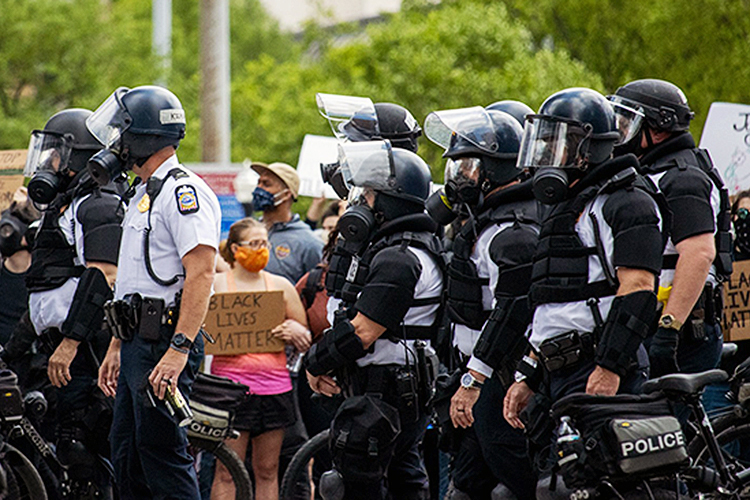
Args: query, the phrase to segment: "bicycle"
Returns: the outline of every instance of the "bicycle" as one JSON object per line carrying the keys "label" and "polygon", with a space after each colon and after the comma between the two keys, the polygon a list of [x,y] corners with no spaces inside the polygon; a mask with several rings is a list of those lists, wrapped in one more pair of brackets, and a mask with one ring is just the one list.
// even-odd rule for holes
{"label": "bicycle", "polygon": [[[616,396],[609,398],[584,395],[571,395],[558,402],[553,409],[554,414],[561,422],[566,416],[584,431],[578,434],[573,426],[559,447],[561,459],[558,464],[565,481],[573,484],[575,498],[684,498],[685,490],[693,498],[721,498],[730,499],[749,498],[745,492],[750,484],[750,468],[728,456],[721,446],[723,441],[731,437],[732,433],[715,433],[710,420],[701,402],[701,395],[706,385],[725,382],[729,378],[726,372],[718,369],[695,374],[674,374],[647,381],[644,385],[644,396]],[[667,422],[674,427],[675,417],[670,414],[674,403],[681,403],[691,410],[697,430],[705,448],[699,460],[690,460],[690,445],[686,444],[680,426],[664,432],[668,427],[657,427]],[[618,429],[620,433],[614,432],[615,437],[582,426],[595,412],[592,408],[596,405],[611,405],[606,425],[608,429]],[[586,463],[588,457],[599,462]],[[600,474],[592,478],[592,469]],[[667,419],[657,424],[655,418]],[[603,452],[612,453],[609,458]],[[628,433],[630,440],[623,438]]]}
{"label": "bicycle", "polygon": [[[330,429],[327,429],[314,436],[303,445],[295,454],[288,466],[281,482],[279,500],[293,500],[295,488],[300,478],[308,468],[311,460],[315,460],[316,456],[321,452],[328,449],[330,438]],[[316,498],[320,497],[316,487]]]}

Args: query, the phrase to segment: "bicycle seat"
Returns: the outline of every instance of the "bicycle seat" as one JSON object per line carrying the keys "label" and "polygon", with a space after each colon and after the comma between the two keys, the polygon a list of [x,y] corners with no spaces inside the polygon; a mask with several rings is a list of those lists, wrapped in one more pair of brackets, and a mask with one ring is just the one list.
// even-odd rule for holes
{"label": "bicycle seat", "polygon": [[665,392],[675,392],[683,394],[691,394],[698,393],[701,389],[707,385],[726,381],[730,377],[724,370],[714,369],[694,374],[672,374],[663,376],[656,379],[649,380],[643,385],[643,393],[649,393],[661,390]]}

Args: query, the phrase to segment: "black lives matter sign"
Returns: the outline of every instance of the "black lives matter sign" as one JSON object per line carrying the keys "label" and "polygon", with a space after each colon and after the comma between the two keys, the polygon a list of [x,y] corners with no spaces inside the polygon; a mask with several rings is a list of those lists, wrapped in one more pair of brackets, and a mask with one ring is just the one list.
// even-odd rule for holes
{"label": "black lives matter sign", "polygon": [[723,327],[725,339],[732,341],[750,339],[750,261],[733,262],[733,272],[730,279],[724,285],[724,298]]}
{"label": "black lives matter sign", "polygon": [[210,300],[204,328],[217,341],[213,344],[205,343],[205,354],[224,355],[265,352],[278,352],[284,349],[284,342],[272,335],[271,331],[285,320],[285,308],[282,291],[265,291],[263,292],[231,292],[214,294]]}

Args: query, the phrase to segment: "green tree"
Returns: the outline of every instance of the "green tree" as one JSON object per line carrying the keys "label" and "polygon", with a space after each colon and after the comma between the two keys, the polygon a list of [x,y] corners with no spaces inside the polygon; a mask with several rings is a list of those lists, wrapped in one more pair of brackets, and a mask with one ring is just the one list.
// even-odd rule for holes
{"label": "green tree", "polygon": [[[426,115],[433,110],[479,105],[484,106],[501,99],[518,99],[536,108],[551,92],[570,86],[584,86],[603,89],[601,79],[562,50],[535,49],[529,32],[518,22],[511,19],[503,5],[488,5],[472,2],[450,2],[435,8],[413,8],[386,17],[382,22],[370,24],[360,35],[353,35],[351,27],[346,27],[347,38],[324,40],[318,44],[317,59],[277,64],[271,59],[262,57],[246,64],[243,77],[233,82],[233,157],[267,161],[282,160],[294,164],[305,133],[331,134],[327,124],[318,114],[314,97],[317,92],[338,93],[369,96],[375,101],[391,101],[407,106],[421,123]],[[433,177],[441,181],[443,164],[439,149],[423,138],[420,152],[433,167]]]}
{"label": "green tree", "polygon": [[606,89],[611,92],[624,83],[639,78],[661,78],[675,83],[684,90],[692,107],[696,112],[696,120],[691,128],[694,135],[699,137],[710,104],[715,101],[750,103],[750,88],[743,83],[750,78],[750,69],[746,63],[750,56],[750,3],[746,0],[698,0],[687,2],[668,0],[542,0],[532,3],[521,0],[503,0],[515,17],[528,26],[536,43],[560,47],[601,75]]}

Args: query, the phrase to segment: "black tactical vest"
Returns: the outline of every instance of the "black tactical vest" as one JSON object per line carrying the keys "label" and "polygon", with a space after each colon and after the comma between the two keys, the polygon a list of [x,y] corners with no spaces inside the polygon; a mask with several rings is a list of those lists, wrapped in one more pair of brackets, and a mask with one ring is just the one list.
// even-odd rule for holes
{"label": "black tactical vest", "polygon": [[[335,267],[332,257],[326,281],[326,286],[330,295],[340,299],[347,305],[353,305],[365,285],[370,269],[371,262],[377,253],[386,248],[400,246],[418,248],[427,252],[445,275],[445,255],[440,242],[434,233],[434,223],[424,213],[402,217],[391,222],[388,227],[380,231],[373,237],[373,241],[364,252],[361,257],[351,256],[347,259],[342,258]],[[405,337],[409,340],[420,339],[434,339],[441,315],[439,310],[433,325],[427,326],[404,326],[405,332],[386,332],[383,337],[395,340]],[[410,307],[418,307],[442,303],[442,297],[415,299]],[[398,230],[405,227],[413,227],[415,231]],[[335,283],[337,288],[329,288],[329,283]],[[335,279],[328,279],[332,274]]]}
{"label": "black tactical vest", "polygon": [[59,224],[60,215],[72,200],[72,195],[61,195],[44,211],[40,226],[37,230],[32,251],[32,262],[26,277],[26,284],[29,292],[40,292],[55,289],[61,286],[72,277],[80,277],[84,270],[84,266],[75,264],[75,259],[77,255],[75,244],[69,244]]}
{"label": "black tactical vest", "polygon": [[[530,296],[533,304],[577,302],[591,298],[598,298],[615,295],[619,285],[607,259],[599,228],[599,222],[594,212],[590,214],[593,226],[595,245],[591,247],[584,246],[576,230],[576,224],[587,204],[601,194],[608,194],[620,189],[635,187],[637,178],[635,168],[629,167],[608,180],[596,183],[583,189],[573,198],[554,206],[552,211],[542,224],[537,251],[534,259]],[[591,255],[598,255],[606,278],[592,283],[588,282],[589,269],[588,264]]]}
{"label": "black tactical vest", "polygon": [[446,311],[453,322],[465,325],[474,330],[480,330],[489,316],[491,310],[485,310],[482,301],[482,287],[489,285],[489,279],[479,277],[475,264],[471,259],[473,249],[480,234],[492,224],[512,223],[539,226],[538,203],[533,199],[507,203],[482,213],[476,220],[472,217],[468,219],[454,239],[452,248],[453,254],[447,267],[446,280]]}
{"label": "black tactical vest", "polygon": [[[675,167],[683,171],[696,166],[706,174],[719,192],[720,202],[719,212],[716,216],[716,231],[715,238],[716,256],[713,263],[717,273],[720,277],[727,279],[732,273],[732,236],[730,231],[731,223],[731,205],[728,191],[719,173],[706,150],[698,148],[686,148],[660,158],[652,165],[645,169],[648,174],[657,174]],[[678,255],[665,255],[662,269],[675,269],[677,263]]]}

